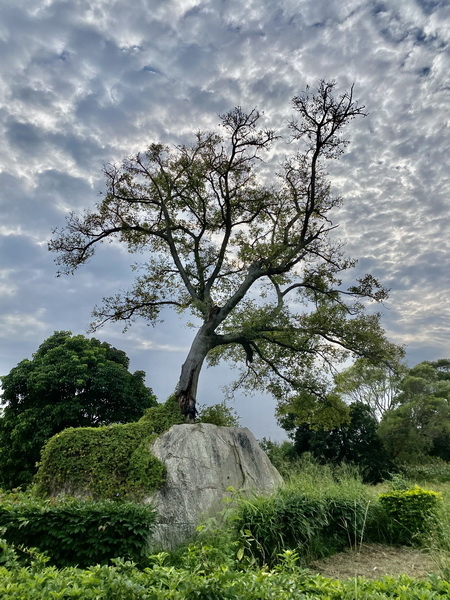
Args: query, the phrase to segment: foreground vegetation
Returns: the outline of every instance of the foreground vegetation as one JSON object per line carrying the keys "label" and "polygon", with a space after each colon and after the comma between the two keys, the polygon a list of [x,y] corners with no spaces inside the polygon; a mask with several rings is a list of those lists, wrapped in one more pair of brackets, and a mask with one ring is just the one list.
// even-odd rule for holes
{"label": "foreground vegetation", "polygon": [[[364,485],[354,469],[344,466],[337,468],[326,467],[304,460],[279,491],[269,498],[236,499],[226,504],[220,522],[212,519],[201,527],[195,540],[185,547],[171,553],[157,553],[148,546],[142,527],[152,528],[153,516],[150,511],[129,503],[93,502],[38,500],[30,494],[8,493],[1,497],[0,510],[3,539],[0,543],[0,598],[35,600],[59,598],[91,600],[190,599],[323,599],[429,599],[449,597],[450,483],[435,483],[418,487],[400,475],[376,487]],[[400,526],[404,543],[425,548],[432,557],[435,567],[429,576],[419,579],[403,575],[372,580],[359,577],[342,581],[316,574],[311,565],[319,558],[346,548],[357,554],[365,543],[392,544],[398,536]],[[407,520],[392,516],[392,506],[387,509],[379,499],[380,493],[407,508]],[[51,538],[55,535],[69,548],[62,559],[52,552]],[[408,509],[408,498],[419,498],[420,512]],[[429,494],[424,487],[431,487],[442,494]],[[49,548],[42,547],[43,539],[50,540]],[[33,543],[27,542],[27,534],[34,534]],[[24,547],[32,545],[39,546],[38,551]],[[46,528],[46,536],[38,534]]]}
{"label": "foreground vegetation", "polygon": [[165,562],[166,557],[162,555],[156,556],[154,564],[142,570],[136,569],[132,564],[117,560],[113,566],[94,566],[87,569],[67,568],[58,571],[52,567],[40,566],[37,561],[29,568],[19,568],[11,558],[6,567],[0,567],[0,596],[12,600],[44,600],[54,598],[93,600],[105,599],[136,600],[157,600],[212,599],[216,600],[295,599],[309,600],[318,599],[337,600],[355,598],[362,600],[392,598],[408,600],[412,598],[421,599],[447,598],[450,593],[450,583],[440,577],[430,577],[424,581],[402,576],[397,579],[386,577],[376,581],[360,579],[344,581],[333,580],[309,573],[297,565],[295,553],[285,552],[278,567],[272,569],[251,567],[244,569],[226,565],[205,565],[199,562],[194,570],[190,565],[175,567]]}

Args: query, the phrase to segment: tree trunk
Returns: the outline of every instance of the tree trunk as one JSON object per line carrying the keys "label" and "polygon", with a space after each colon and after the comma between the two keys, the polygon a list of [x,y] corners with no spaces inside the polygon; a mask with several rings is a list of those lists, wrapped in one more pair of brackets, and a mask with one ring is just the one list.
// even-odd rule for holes
{"label": "tree trunk", "polygon": [[177,399],[182,413],[194,421],[197,413],[196,406],[196,400],[199,375],[205,359],[209,351],[213,346],[212,341],[214,336],[213,329],[210,323],[204,323],[197,333],[190,348],[187,358],[182,367],[180,378],[177,386],[176,393]]}

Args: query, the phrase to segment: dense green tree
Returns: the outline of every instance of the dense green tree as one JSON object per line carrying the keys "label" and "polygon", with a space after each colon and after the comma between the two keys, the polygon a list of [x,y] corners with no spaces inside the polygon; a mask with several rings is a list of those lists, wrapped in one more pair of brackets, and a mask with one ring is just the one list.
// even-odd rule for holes
{"label": "dense green tree", "polygon": [[94,338],[89,339],[81,335],[72,336],[71,332],[61,331],[55,333],[41,344],[31,360],[24,359],[7,375],[1,378],[3,415],[0,421],[0,485],[6,489],[30,483],[43,445],[50,437],[68,427],[100,426],[112,423],[122,423],[138,420],[146,409],[156,404],[156,400],[151,390],[144,384],[144,371],[128,372],[129,360],[124,352]]}
{"label": "dense green tree", "polygon": [[450,460],[450,360],[442,359],[434,362],[425,361],[408,370],[399,385],[399,392],[396,397],[396,408],[386,413],[380,425],[379,432],[391,457],[401,462],[409,462],[426,459],[427,456],[437,456],[445,460]]}
{"label": "dense green tree", "polygon": [[349,406],[349,421],[331,429],[320,428],[313,428],[305,423],[294,429],[292,436],[295,450],[298,455],[308,452],[320,462],[338,464],[342,462],[357,465],[366,481],[372,483],[380,481],[388,475],[393,466],[387,455],[377,431],[378,425],[370,407],[364,403],[355,402]]}
{"label": "dense green tree", "polygon": [[393,408],[397,396],[402,375],[406,373],[406,368],[401,362],[403,353],[399,348],[398,357],[393,356],[391,361],[376,364],[364,358],[359,358],[348,368],[337,374],[334,379],[335,383],[334,392],[348,403],[359,402],[367,405],[371,410],[374,417],[379,421],[385,412]]}
{"label": "dense green tree", "polygon": [[222,116],[222,133],[198,133],[193,144],[170,148],[154,142],[146,152],[124,161],[121,167],[109,165],[105,168],[107,192],[93,211],[68,217],[67,226],[50,242],[50,249],[56,252],[63,272],[72,272],[92,256],[98,243],[114,238],[125,245],[129,252],[144,256],[134,288],[126,293],[105,299],[103,306],[96,309],[94,329],[109,321],[132,321],[140,316],[155,324],[164,306],[192,313],[200,324],[183,366],[176,390],[177,399],[183,413],[195,417],[198,378],[205,358],[214,364],[223,357],[244,368],[239,381],[250,389],[263,388],[284,399],[293,391],[307,390],[309,399],[322,399],[328,384],[327,369],[351,356],[367,356],[380,361],[390,351],[376,314],[365,313],[366,302],[383,300],[387,293],[374,277],[366,274],[347,288],[342,285],[341,276],[356,263],[343,255],[341,244],[333,234],[332,211],[341,204],[341,198],[332,193],[326,174],[326,162],[340,157],[348,142],[342,131],[351,120],[364,115],[364,109],[353,98],[353,90],[336,96],[334,83],[321,82],[313,93],[309,88],[292,101],[296,115],[289,123],[288,141],[297,143],[298,152],[287,157],[277,176],[261,159],[277,138],[273,131],[259,128],[260,115],[256,110],[246,113],[239,107]]}

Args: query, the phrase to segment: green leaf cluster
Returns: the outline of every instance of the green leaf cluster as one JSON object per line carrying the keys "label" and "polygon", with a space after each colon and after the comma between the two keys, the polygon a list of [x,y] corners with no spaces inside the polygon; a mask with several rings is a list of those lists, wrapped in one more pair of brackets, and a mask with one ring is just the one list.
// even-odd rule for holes
{"label": "green leaf cluster", "polygon": [[395,542],[401,544],[409,544],[423,534],[433,518],[436,517],[437,512],[441,498],[441,493],[425,490],[417,486],[413,488],[408,490],[394,490],[388,493],[380,494],[379,500],[383,508],[386,512],[390,520],[390,528],[392,537]]}
{"label": "green leaf cluster", "polygon": [[150,452],[150,447],[156,436],[144,421],[136,423],[119,424],[96,428],[69,428],[54,436],[44,447],[40,467],[35,480],[37,493],[44,496],[52,496],[56,494],[72,495],[98,499],[122,500],[127,499],[137,500],[163,485],[165,466]]}
{"label": "green leaf cluster", "polygon": [[48,556],[52,564],[58,566],[86,566],[94,564],[106,564],[116,557],[121,557],[138,562],[142,561],[148,551],[149,538],[156,516],[152,506],[132,503],[118,503],[110,501],[88,502],[72,499],[66,499],[62,501],[49,500],[45,501],[25,494],[1,494],[0,499],[0,527],[4,529],[2,535],[7,542],[15,547],[18,555],[27,558],[27,553],[19,548],[34,548]]}

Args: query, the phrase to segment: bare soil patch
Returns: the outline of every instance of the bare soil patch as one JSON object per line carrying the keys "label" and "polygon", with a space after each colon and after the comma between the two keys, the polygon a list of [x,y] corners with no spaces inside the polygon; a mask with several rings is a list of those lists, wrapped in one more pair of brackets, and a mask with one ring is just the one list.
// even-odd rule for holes
{"label": "bare soil patch", "polygon": [[328,577],[338,579],[346,579],[352,577],[361,576],[371,579],[378,579],[385,575],[398,576],[402,574],[418,578],[425,577],[429,574],[437,571],[436,564],[428,553],[423,550],[404,547],[395,547],[378,544],[364,544],[359,551],[348,550],[310,564],[310,570]]}

